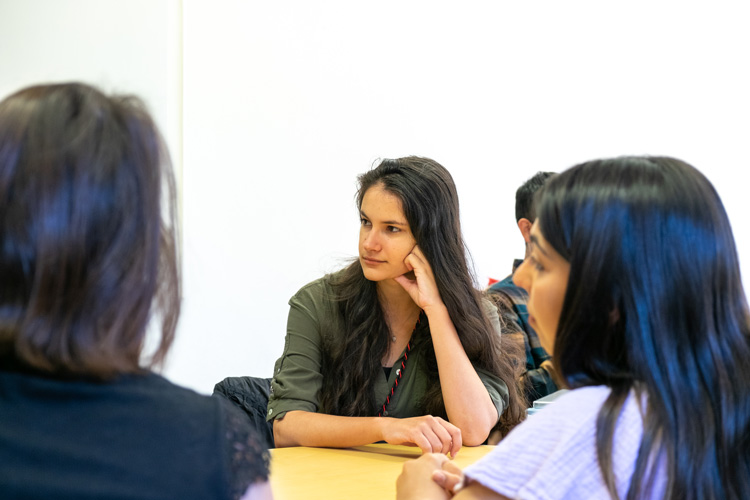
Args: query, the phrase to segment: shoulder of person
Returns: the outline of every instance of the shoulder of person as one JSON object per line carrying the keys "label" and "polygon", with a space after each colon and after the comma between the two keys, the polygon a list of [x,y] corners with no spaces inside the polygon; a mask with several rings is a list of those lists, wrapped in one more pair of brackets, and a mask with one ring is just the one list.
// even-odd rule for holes
{"label": "shoulder of person", "polygon": [[495,303],[493,298],[491,297],[487,293],[483,293],[481,297],[480,303],[482,310],[485,314],[497,315],[497,307]]}
{"label": "shoulder of person", "polygon": [[520,301],[525,301],[528,297],[528,293],[522,288],[512,283],[506,283],[500,282],[487,289],[488,294],[494,297],[499,297],[507,299],[511,304]]}
{"label": "shoulder of person", "polygon": [[298,299],[306,297],[312,297],[317,298],[323,296],[334,296],[333,284],[343,272],[343,269],[335,272],[327,274],[302,286],[292,297],[290,300]]}
{"label": "shoulder of person", "polygon": [[164,377],[156,373],[151,372],[142,376],[133,376],[129,377],[135,387],[135,390],[145,395],[148,394],[163,401],[168,401],[177,408],[184,408],[191,407],[196,409],[200,408],[204,410],[218,407],[220,403],[210,396],[196,392],[195,390],[175,384]]}
{"label": "shoulder of person", "polygon": [[501,309],[486,293],[481,296],[480,305],[483,314],[490,322],[497,333],[501,333],[503,329],[503,324],[506,322],[500,318],[500,311]]}

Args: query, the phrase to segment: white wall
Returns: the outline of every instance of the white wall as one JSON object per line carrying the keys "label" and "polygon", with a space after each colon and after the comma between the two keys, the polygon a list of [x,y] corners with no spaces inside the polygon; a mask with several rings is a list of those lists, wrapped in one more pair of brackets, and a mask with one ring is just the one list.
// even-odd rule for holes
{"label": "white wall", "polygon": [[170,146],[178,175],[180,170],[181,96],[181,69],[180,2],[171,0],[0,0],[0,93],[2,97],[30,84],[70,81],[81,81],[96,85],[108,92],[131,93],[142,96]]}
{"label": "white wall", "polygon": [[[750,103],[750,33],[745,26],[750,9],[737,2],[656,2],[544,1],[517,3],[491,1],[387,1],[374,4],[326,0],[182,2],[184,84],[179,86],[179,49],[169,45],[180,19],[180,1],[0,1],[0,91],[3,95],[27,80],[74,76],[146,95],[157,116],[175,117],[184,128],[183,203],[185,300],[178,338],[166,369],[167,377],[203,392],[210,392],[214,383],[229,375],[268,375],[283,346],[288,298],[303,284],[341,266],[342,259],[355,255],[358,222],[353,200],[356,175],[368,169],[377,158],[419,154],[437,159],[453,173],[460,193],[465,236],[474,257],[479,283],[507,275],[512,260],[524,252],[513,222],[513,194],[517,186],[538,170],[560,170],[590,158],[627,154],[671,154],[695,164],[714,182],[732,219],[744,270],[750,263],[750,228],[741,218],[749,206],[746,197]],[[183,115],[162,109],[183,91]],[[165,117],[168,128],[179,138],[179,126]]]}
{"label": "white wall", "polygon": [[356,174],[367,170],[375,159],[413,154],[429,156],[444,164],[454,175],[460,193],[465,236],[474,257],[479,281],[504,277],[523,250],[513,222],[513,193],[518,185],[538,170],[559,170],[590,158],[627,154],[669,154],[692,162],[709,176],[723,196],[735,226],[743,262],[750,263],[750,234],[741,217],[748,205],[743,184],[748,168],[747,138],[750,127],[747,9],[734,4],[637,3],[583,2],[377,2],[324,1],[264,2],[228,1],[210,3],[185,1],[185,311],[178,344],[168,374],[204,391],[225,375],[269,375],[283,345],[288,298],[303,284],[339,266],[342,257],[355,255],[358,221],[353,202]]}

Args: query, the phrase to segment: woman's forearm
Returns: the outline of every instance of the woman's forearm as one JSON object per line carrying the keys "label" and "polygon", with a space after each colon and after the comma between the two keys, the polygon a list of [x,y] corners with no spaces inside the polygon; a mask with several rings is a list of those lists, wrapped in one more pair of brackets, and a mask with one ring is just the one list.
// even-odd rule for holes
{"label": "woman's forearm", "polygon": [[273,426],[274,439],[276,447],[301,446],[328,447],[344,448],[374,443],[383,439],[382,427],[383,419],[379,417],[347,417],[302,411],[290,411],[281,419],[275,420]]}
{"label": "woman's forearm", "polygon": [[454,456],[462,446],[461,430],[441,418],[428,415],[408,418],[374,417],[344,417],[300,411],[287,412],[283,419],[274,421],[274,439],[277,447],[298,446],[332,447],[341,448],[364,445],[384,440],[390,444],[418,446],[423,452],[450,454]]}
{"label": "woman's forearm", "polygon": [[425,311],[428,317],[438,367],[441,386],[447,414],[450,421],[462,430],[463,444],[471,446],[482,444],[487,438],[498,417],[497,411],[487,390],[467,356],[464,350],[452,321],[445,306],[441,304],[433,309]]}

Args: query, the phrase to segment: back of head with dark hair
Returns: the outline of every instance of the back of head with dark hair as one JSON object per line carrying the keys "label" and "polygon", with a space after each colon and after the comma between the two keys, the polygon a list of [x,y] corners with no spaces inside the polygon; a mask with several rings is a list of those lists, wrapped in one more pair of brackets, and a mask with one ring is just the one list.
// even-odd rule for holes
{"label": "back of head with dark hair", "polygon": [[540,171],[526,181],[517,189],[515,197],[515,213],[516,221],[525,218],[531,222],[535,222],[536,214],[534,203],[535,195],[544,185],[547,180],[557,174],[554,172],[548,172]]}
{"label": "back of head with dark hair", "polygon": [[162,336],[151,363],[161,362],[172,341],[179,312],[180,287],[174,226],[174,183],[165,148],[156,127],[141,102],[133,97],[108,97],[90,86],[72,83],[30,87],[13,94],[0,103],[0,277],[0,355],[42,371],[106,378],[122,373],[141,371],[140,361],[147,325],[157,314],[162,324]]}
{"label": "back of head with dark hair", "polygon": [[[385,159],[375,168],[358,177],[357,205],[359,209],[367,189],[379,185],[398,198],[414,238],[430,264],[442,299],[452,319],[468,357],[480,367],[499,375],[508,385],[511,400],[501,423],[506,431],[522,419],[524,410],[517,387],[513,360],[503,354],[499,339],[482,309],[480,293],[475,289],[460,226],[458,195],[451,175],[442,165],[428,158],[412,156],[398,159]],[[342,312],[350,335],[345,346],[330,346],[335,359],[357,359],[357,368],[331,360],[324,365],[341,372],[324,376],[322,402],[330,412],[345,415],[372,415],[379,401],[369,401],[376,376],[381,376],[380,360],[388,348],[390,335],[378,301],[375,284],[364,277],[359,260],[346,269],[342,282],[337,284]],[[423,403],[425,414],[446,415],[440,385],[436,382],[424,398]],[[437,364],[432,351],[434,380],[438,381]]]}
{"label": "back of head with dark hair", "polygon": [[658,449],[665,454],[668,481],[667,496],[674,499],[750,498],[750,344],[750,314],[740,279],[738,259],[730,224],[718,194],[708,180],[693,167],[677,159],[662,157],[627,157],[589,162],[575,167],[550,180],[543,189],[538,209],[538,223],[544,237],[570,264],[570,277],[555,341],[554,362],[572,387],[603,384],[614,389],[599,415],[597,440],[599,459],[612,492],[615,485],[611,470],[612,439],[619,410],[632,389],[648,396],[643,441],[628,498],[640,498],[641,490],[648,482],[649,465]]}

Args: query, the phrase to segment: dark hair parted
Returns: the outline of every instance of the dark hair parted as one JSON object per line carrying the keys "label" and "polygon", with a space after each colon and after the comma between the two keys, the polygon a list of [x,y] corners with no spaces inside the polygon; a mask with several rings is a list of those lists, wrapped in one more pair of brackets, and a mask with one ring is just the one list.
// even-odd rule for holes
{"label": "dark hair parted", "polygon": [[548,172],[540,171],[526,181],[516,190],[515,199],[515,213],[516,221],[525,218],[531,222],[535,222],[536,214],[534,203],[535,195],[544,185],[547,180],[557,174],[554,172]]}
{"label": "dark hair parted", "polygon": [[[508,386],[510,399],[501,419],[501,427],[510,428],[523,418],[524,411],[514,374],[513,360],[503,355],[500,336],[495,332],[482,308],[481,295],[474,287],[461,232],[457,191],[451,175],[445,168],[429,158],[406,157],[398,159],[385,159],[375,168],[358,177],[357,207],[361,207],[364,195],[372,187],[378,185],[398,198],[414,238],[430,264],[442,299],[453,321],[467,355],[474,364],[501,377]],[[390,336],[374,283],[365,278],[358,260],[345,269],[334,287],[348,334],[343,345],[327,345],[323,365],[324,375],[321,402],[327,413],[351,416],[375,415],[380,401],[373,400],[373,390],[376,377],[383,375],[379,362],[388,349]],[[425,414],[446,416],[436,360],[430,339],[429,347],[431,379],[436,381],[420,404]]]}
{"label": "dark hair parted", "polygon": [[148,323],[157,316],[161,323],[161,339],[150,360],[150,366],[162,362],[172,342],[180,308],[180,284],[174,220],[174,181],[166,150],[157,128],[140,100],[126,96],[108,96],[85,84],[69,83],[28,87],[0,102],[0,283],[0,354],[37,370],[106,379],[121,373],[141,372],[140,360]]}
{"label": "dark hair parted", "polygon": [[597,449],[599,462],[612,496],[617,498],[612,468],[613,435],[619,412],[632,389],[647,401],[643,437],[627,499],[641,498],[650,485],[654,464],[663,459],[667,480],[666,499],[750,499],[750,314],[740,279],[738,258],[729,221],[717,192],[700,172],[680,160],[664,157],[626,157],[583,163],[551,179],[542,190],[538,210],[540,229],[547,241],[570,263],[570,276],[554,347],[554,362],[571,387],[605,384],[613,390],[599,413],[597,424]]}

